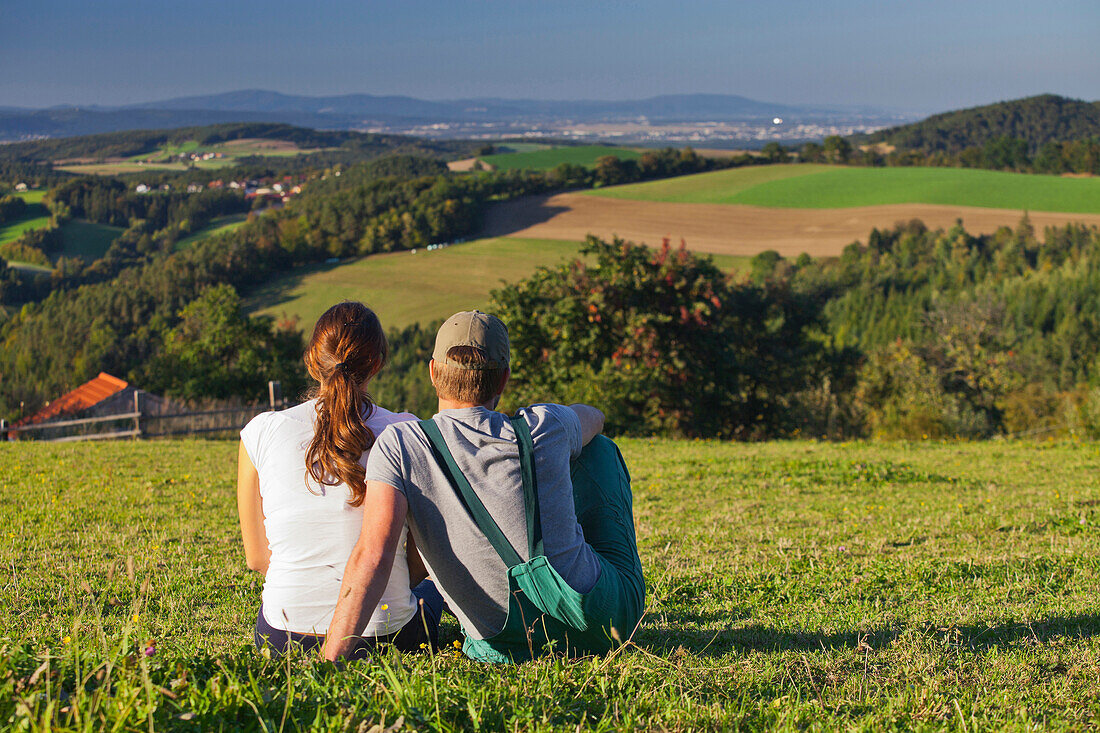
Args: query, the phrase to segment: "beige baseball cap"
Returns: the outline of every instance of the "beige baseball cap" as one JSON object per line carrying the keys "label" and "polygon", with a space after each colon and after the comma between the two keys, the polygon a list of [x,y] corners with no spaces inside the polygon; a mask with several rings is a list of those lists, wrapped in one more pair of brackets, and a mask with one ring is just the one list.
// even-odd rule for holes
{"label": "beige baseball cap", "polygon": [[[474,310],[456,313],[445,320],[438,332],[432,357],[436,363],[466,369],[508,369],[510,361],[510,347],[507,328],[501,320],[493,315]],[[454,346],[471,346],[484,353],[486,360],[485,364],[465,365],[447,358],[447,352]]]}

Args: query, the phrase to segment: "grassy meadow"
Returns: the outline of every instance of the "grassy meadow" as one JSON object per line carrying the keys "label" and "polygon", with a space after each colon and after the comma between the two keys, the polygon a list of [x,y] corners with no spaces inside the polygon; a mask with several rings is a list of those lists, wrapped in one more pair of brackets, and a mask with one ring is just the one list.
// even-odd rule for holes
{"label": "grassy meadow", "polygon": [[435,655],[388,655],[339,669],[311,657],[269,661],[250,647],[262,579],[245,568],[236,525],[234,485],[236,444],[231,441],[57,444],[0,443],[0,563],[8,576],[0,587],[0,721],[13,730],[54,729],[444,730],[949,729],[1094,729],[1100,721],[1100,541],[1100,445],[1080,442],[914,443],[899,444],[786,442],[747,444],[634,439],[620,441],[632,475],[640,549],[647,580],[647,614],[627,646],[603,659],[547,659],[517,667],[486,667],[467,661],[450,645],[460,637],[452,620],[442,630],[447,650]]}
{"label": "grassy meadow", "polygon": [[550,170],[563,163],[592,167],[601,156],[614,156],[621,159],[639,159],[641,154],[632,149],[597,145],[584,146],[570,146],[531,150],[523,152],[502,153],[479,157],[485,162],[500,170]]}
{"label": "grassy meadow", "polygon": [[214,218],[205,226],[176,242],[175,247],[177,251],[185,248],[205,238],[237,229],[246,222],[248,214],[235,214]]}
{"label": "grassy meadow", "polygon": [[[436,321],[456,311],[487,307],[490,292],[505,282],[514,282],[529,275],[539,266],[551,266],[575,257],[580,246],[578,242],[504,237],[477,240],[432,251],[401,252],[370,256],[340,263],[305,266],[263,285],[248,294],[247,305],[253,315],[267,315],[280,319],[297,317],[301,326],[309,330],[323,312],[340,300],[361,300],[375,310],[386,328]],[[748,258],[718,255],[713,258],[718,266],[730,272],[746,269]]]}
{"label": "grassy meadow", "polygon": [[1100,213],[1100,178],[1077,178],[957,168],[864,168],[803,164],[747,167],[594,190],[590,195],[636,200],[694,203],[738,204],[782,208],[845,208],[893,204],[934,204],[1073,213]]}
{"label": "grassy meadow", "polygon": [[[252,156],[287,157],[320,151],[320,148],[302,149],[290,142],[261,139],[241,139],[203,145],[194,140],[177,143],[165,143],[152,151],[124,158],[93,162],[74,162],[57,166],[58,169],[80,174],[113,175],[153,170],[181,171],[193,166],[204,169],[215,169],[237,165],[239,157]],[[193,152],[220,153],[225,157],[207,160],[181,161],[175,159],[181,154],[188,154]]]}

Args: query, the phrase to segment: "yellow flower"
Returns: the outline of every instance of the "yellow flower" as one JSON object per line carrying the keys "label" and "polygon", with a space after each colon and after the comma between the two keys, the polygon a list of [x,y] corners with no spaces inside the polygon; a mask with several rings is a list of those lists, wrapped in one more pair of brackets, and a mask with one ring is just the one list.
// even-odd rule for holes
{"label": "yellow flower", "polygon": [[462,645],[460,641],[456,640],[453,642],[453,646],[457,649],[461,649]]}
{"label": "yellow flower", "polygon": [[71,637],[67,635],[62,638],[62,643],[67,644],[71,643]]}
{"label": "yellow flower", "polygon": [[132,621],[136,623],[139,619],[139,616],[136,612],[132,617]]}
{"label": "yellow flower", "polygon": [[388,604],[382,604],[380,607],[382,611],[388,610],[389,607]]}
{"label": "yellow flower", "polygon": [[428,647],[429,646],[425,643],[421,643],[419,646],[420,649],[427,649]]}

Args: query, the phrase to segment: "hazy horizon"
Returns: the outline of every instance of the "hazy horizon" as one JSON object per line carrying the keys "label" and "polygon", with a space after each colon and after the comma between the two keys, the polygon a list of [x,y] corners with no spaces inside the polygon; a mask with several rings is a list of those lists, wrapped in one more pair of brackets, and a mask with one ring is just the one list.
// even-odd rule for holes
{"label": "hazy horizon", "polygon": [[435,101],[479,97],[545,100],[635,100],[666,94],[731,94],[779,104],[867,106],[928,113],[1047,93],[1094,101],[1100,97],[1100,57],[1093,40],[1100,27],[1100,4],[1086,0],[1064,0],[1043,5],[1012,1],[898,3],[842,0],[827,4],[793,0],[746,8],[711,0],[674,4],[651,1],[593,4],[576,1],[549,4],[521,1],[498,5],[414,0],[398,5],[340,0],[310,6],[281,0],[259,3],[221,3],[205,0],[167,6],[110,0],[94,4],[68,0],[6,6],[0,30],[0,65],[10,72],[0,77],[0,106],[38,108],[64,105],[113,106],[253,89],[312,96],[355,94],[398,95]]}

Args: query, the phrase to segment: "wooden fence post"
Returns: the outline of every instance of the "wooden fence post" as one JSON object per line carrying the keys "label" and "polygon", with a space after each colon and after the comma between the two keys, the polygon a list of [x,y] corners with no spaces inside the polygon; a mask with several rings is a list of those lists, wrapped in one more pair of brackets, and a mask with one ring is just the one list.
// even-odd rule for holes
{"label": "wooden fence post", "polygon": [[142,412],[144,400],[143,398],[144,392],[136,389],[133,395],[134,399],[134,411],[135,415],[134,420],[134,438],[137,439],[141,437],[142,433]]}
{"label": "wooden fence post", "polygon": [[274,410],[283,406],[283,399],[281,389],[281,383],[278,381],[269,381],[269,401],[271,409]]}

